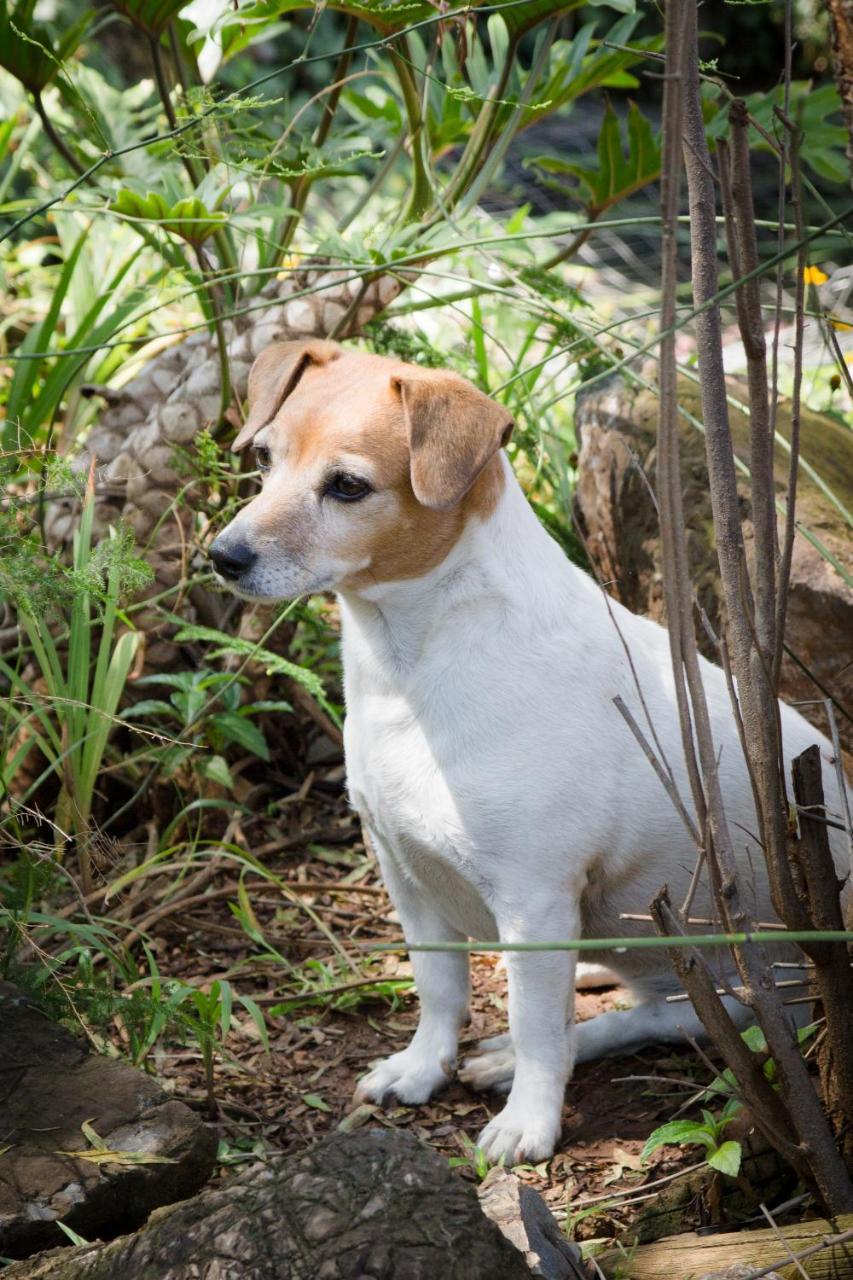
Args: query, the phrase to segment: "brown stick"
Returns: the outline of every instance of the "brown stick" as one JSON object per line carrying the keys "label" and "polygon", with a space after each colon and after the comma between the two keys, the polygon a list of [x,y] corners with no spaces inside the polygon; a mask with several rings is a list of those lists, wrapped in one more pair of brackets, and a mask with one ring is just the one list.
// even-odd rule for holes
{"label": "brown stick", "polygon": [[[853,972],[847,947],[843,944],[808,944],[802,948],[814,963],[814,978],[826,1018],[827,1033],[824,1051],[819,1057],[824,1097],[834,1129],[848,1152],[853,1156]],[[799,807],[800,840],[790,851],[799,866],[810,906],[813,928],[820,929],[844,928],[839,894],[843,883],[838,879],[829,844],[827,827],[809,815],[808,808],[822,808],[824,800],[820,750],[815,744],[795,759],[792,766],[795,796]]]}
{"label": "brown stick", "polygon": [[[802,911],[786,855],[786,833],[778,746],[777,703],[771,692],[751,622],[751,596],[743,549],[732,442],[727,408],[719,309],[714,300],[718,290],[715,189],[699,94],[696,0],[685,0],[684,4],[667,6],[684,12],[687,74],[682,114],[690,206],[694,301],[702,309],[696,321],[697,343],[702,356],[699,369],[711,497],[722,582],[728,616],[730,652],[743,712],[744,731],[761,803],[761,832],[775,909],[786,922]],[[767,976],[771,972],[766,957],[752,946],[734,949],[738,970],[777,1067],[781,1089],[805,1165],[824,1202],[833,1212],[853,1211],[853,1188],[798,1048],[787,1013]],[[709,732],[700,682],[696,695],[691,692],[713,836],[707,855],[721,915],[729,925],[746,918],[739,890],[737,868],[723,810],[712,743],[708,760]],[[729,1035],[727,1043],[734,1067],[737,1051]],[[760,482],[772,486],[772,475]]]}
{"label": "brown stick", "polygon": [[[669,953],[674,970],[689,996],[697,1014],[734,1073],[745,1100],[754,1116],[756,1123],[769,1142],[792,1164],[803,1177],[810,1179],[809,1165],[804,1149],[789,1137],[790,1119],[782,1102],[765,1077],[761,1059],[748,1048],[717,993],[715,983],[698,950],[674,948]],[[650,905],[651,912],[660,933],[666,937],[683,933],[679,920],[672,909],[667,889],[663,888]]]}
{"label": "brown stick", "polygon": [[[759,654],[768,665],[774,649],[776,560],[777,554],[775,495],[773,483],[773,439],[771,434],[767,360],[759,278],[755,276],[738,287],[735,297],[739,326],[746,356],[750,420],[749,425],[752,515],[755,543],[756,574],[754,583],[755,617]],[[754,272],[759,265],[752,197],[748,132],[748,115],[745,103],[737,98],[730,106],[729,119],[732,133],[730,183],[721,189],[730,191],[730,207],[727,211],[726,223],[731,253],[736,252],[732,267],[738,277]]]}

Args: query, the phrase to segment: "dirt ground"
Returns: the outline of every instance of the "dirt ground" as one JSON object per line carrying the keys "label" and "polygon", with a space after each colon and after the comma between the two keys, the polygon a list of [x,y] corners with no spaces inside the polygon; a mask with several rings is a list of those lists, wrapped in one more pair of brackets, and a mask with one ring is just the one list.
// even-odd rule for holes
{"label": "dirt ground", "polygon": [[[278,799],[255,807],[250,782],[244,796],[255,816],[231,824],[231,840],[252,854],[275,881],[251,870],[244,873],[254,942],[237,916],[239,867],[226,857],[212,857],[176,886],[174,873],[141,881],[110,912],[145,931],[161,972],[207,988],[217,978],[227,978],[236,993],[252,997],[264,1011],[271,1043],[267,1054],[252,1018],[235,1002],[234,1024],[216,1069],[215,1094],[223,1170],[263,1154],[300,1150],[336,1128],[371,1123],[408,1128],[442,1153],[459,1161],[464,1175],[477,1177],[470,1144],[503,1103],[500,1095],[479,1094],[457,1081],[426,1107],[385,1109],[352,1106],[353,1089],[372,1060],[403,1048],[414,1028],[418,1007],[405,954],[374,951],[376,943],[401,941],[400,928],[343,794],[341,760],[335,756]],[[551,1161],[519,1170],[578,1238],[609,1237],[622,1231],[658,1200],[663,1187],[700,1163],[698,1148],[660,1151],[643,1167],[638,1157],[648,1133],[675,1113],[708,1078],[707,1068],[690,1056],[653,1050],[580,1067],[567,1092],[561,1145]],[[474,956],[472,1017],[461,1050],[506,1028],[505,976],[499,956]],[[194,1045],[172,1041],[156,1050],[153,1068],[181,1098],[207,1110],[201,1056]],[[579,992],[578,1016],[585,1019],[626,999],[624,991]],[[257,942],[258,932],[266,939],[267,954]]]}

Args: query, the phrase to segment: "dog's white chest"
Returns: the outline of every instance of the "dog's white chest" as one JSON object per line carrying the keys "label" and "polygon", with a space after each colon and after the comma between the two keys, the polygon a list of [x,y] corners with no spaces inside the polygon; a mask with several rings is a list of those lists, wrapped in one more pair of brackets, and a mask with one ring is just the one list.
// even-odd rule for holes
{"label": "dog's white chest", "polygon": [[469,826],[453,784],[453,773],[447,769],[441,740],[430,734],[430,723],[416,716],[401,697],[363,696],[347,717],[345,739],[350,800],[405,877],[416,883],[420,891],[441,906],[442,911],[461,932],[483,937],[495,926],[487,904],[490,886],[483,876]]}

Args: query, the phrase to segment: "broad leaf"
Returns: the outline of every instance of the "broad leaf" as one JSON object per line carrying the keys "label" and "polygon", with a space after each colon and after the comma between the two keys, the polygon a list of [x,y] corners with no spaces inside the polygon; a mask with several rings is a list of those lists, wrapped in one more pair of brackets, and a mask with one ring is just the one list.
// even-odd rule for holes
{"label": "broad leaf", "polygon": [[713,1145],[713,1140],[703,1127],[694,1121],[680,1120],[666,1123],[654,1130],[647,1140],[641,1153],[641,1157],[644,1161],[658,1148],[665,1145],[675,1145],[700,1144],[706,1146]]}
{"label": "broad leaf", "polygon": [[708,1163],[714,1168],[723,1173],[733,1177],[737,1176],[741,1166],[742,1150],[740,1143],[731,1140],[724,1143],[708,1155]]}

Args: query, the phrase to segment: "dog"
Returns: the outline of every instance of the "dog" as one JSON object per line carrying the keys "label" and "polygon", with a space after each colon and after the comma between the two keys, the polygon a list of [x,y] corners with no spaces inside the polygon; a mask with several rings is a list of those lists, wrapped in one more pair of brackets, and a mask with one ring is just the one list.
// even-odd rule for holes
{"label": "dog", "polygon": [[[381,872],[409,944],[473,939],[528,943],[641,934],[649,928],[621,920],[621,913],[642,911],[665,882],[680,902],[691,880],[697,855],[685,827],[613,702],[616,696],[643,722],[638,684],[681,798],[690,809],[667,634],[661,626],[625,610],[567,558],[534,516],[503,452],[513,427],[507,410],[456,374],[310,340],[272,345],[259,355],[249,375],[249,415],[232,448],[253,445],[263,488],[213,541],[209,553],[219,577],[244,597],[264,602],[335,590],[340,604],[346,708],[345,749],[349,794],[378,857]],[[637,1004],[574,1024],[576,952],[510,950],[506,955],[510,1035],[487,1041],[463,1064],[462,1077],[476,1087],[509,1090],[504,1107],[483,1130],[478,1143],[490,1161],[540,1161],[552,1155],[559,1137],[565,1088],[576,1063],[658,1042],[679,1044],[704,1032],[689,1004],[665,1001],[678,987],[662,948],[587,957],[607,964],[632,991]],[[361,1100],[423,1104],[452,1078],[469,1001],[468,955],[448,951],[411,953],[421,1017],[410,1045],[375,1066],[357,1087]],[[701,660],[723,793],[756,920],[774,919],[755,830],[752,792],[722,670]],[[781,705],[782,732],[789,759],[820,739],[828,807],[839,807],[831,746],[794,709]],[[700,887],[692,912],[711,915],[709,895]],[[730,1013],[745,1027],[749,1013],[729,999]]]}

